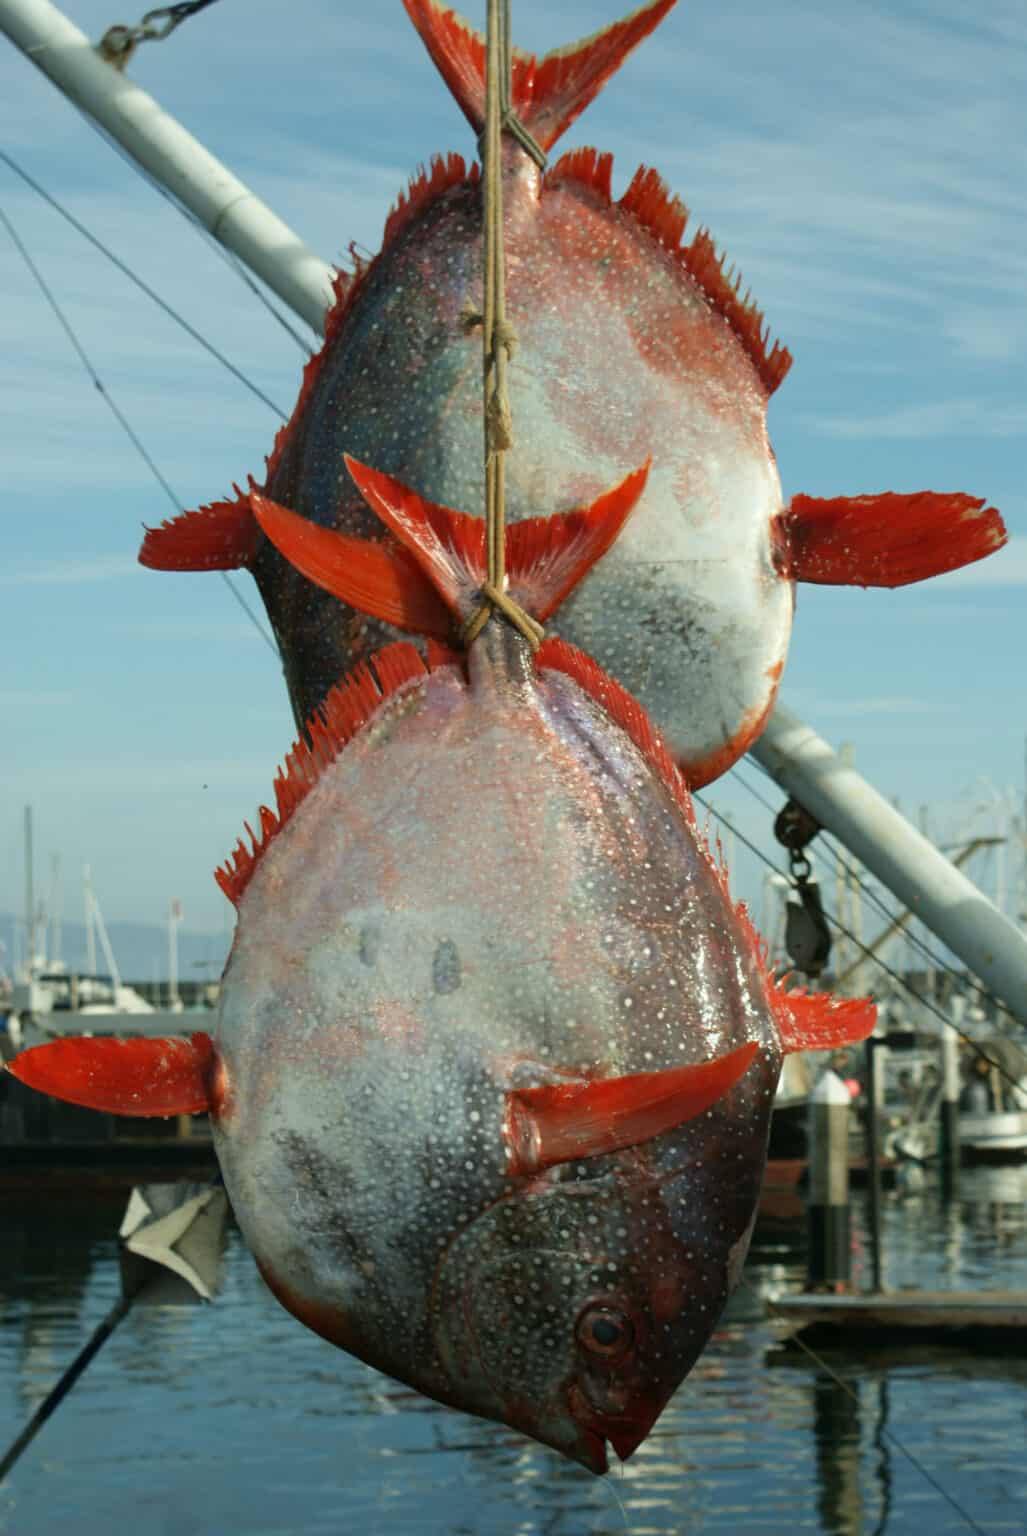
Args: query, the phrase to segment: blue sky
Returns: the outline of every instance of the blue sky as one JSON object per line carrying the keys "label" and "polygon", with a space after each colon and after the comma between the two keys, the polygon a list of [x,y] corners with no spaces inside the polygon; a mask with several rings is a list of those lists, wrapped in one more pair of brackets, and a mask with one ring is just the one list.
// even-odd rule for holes
{"label": "blue sky", "polygon": [[[853,742],[858,767],[913,815],[926,804],[937,837],[955,836],[1008,788],[1022,794],[1025,732],[1023,673],[1027,547],[1024,441],[1027,430],[1027,113],[1022,89],[1027,17],[1020,0],[970,10],[956,0],[883,0],[825,7],[813,1],[684,0],[572,129],[561,147],[590,142],[615,152],[615,188],[623,189],[640,160],[656,166],[739,266],[796,363],[769,410],[785,490],[823,495],[928,488],[983,494],[1005,514],[1011,547],[969,571],[894,593],[802,589],[782,698],[831,740]],[[88,860],[106,917],[159,921],[172,895],[182,899],[188,928],[221,930],[225,905],[210,875],[268,789],[293,730],[276,662],[217,577],[148,573],[134,564],[141,526],[169,515],[163,495],[98,396],[0,229],[0,413],[5,426],[0,531],[1,910],[21,909],[21,806],[35,806],[40,876],[60,851],[72,909],[79,865]],[[140,48],[130,72],[329,261],[354,240],[375,251],[386,212],[413,169],[434,151],[474,152],[470,132],[395,0],[369,7],[354,0],[223,0],[162,43]],[[278,421],[0,165],[0,201],[65,305],[101,377],[186,507],[214,498],[263,461]],[[95,134],[6,41],[0,44],[0,143],[289,412],[299,385],[300,352],[205,242]],[[615,0],[513,0],[515,39],[539,52],[596,29],[621,13]],[[710,795],[769,848],[768,816],[736,779]],[[68,0],[67,13],[92,37],[136,15],[102,0]],[[759,909],[759,878],[739,851],[739,885]]]}

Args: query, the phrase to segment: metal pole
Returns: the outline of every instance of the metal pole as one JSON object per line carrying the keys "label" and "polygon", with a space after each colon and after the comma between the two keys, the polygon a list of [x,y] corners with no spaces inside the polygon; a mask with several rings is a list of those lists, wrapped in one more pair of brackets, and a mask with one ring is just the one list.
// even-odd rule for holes
{"label": "metal pole", "polygon": [[224,246],[231,250],[291,308],[317,332],[322,332],[325,312],[332,299],[332,268],[306,248],[295,233],[148,95],[98,54],[84,34],[47,0],[0,0],[0,27],[23,53],[87,114],[103,126],[139,164],[180,200]]}
{"label": "metal pole", "polygon": [[850,1277],[850,1232],[848,1138],[849,1093],[840,1078],[832,1071],[825,1071],[810,1096],[808,1240],[808,1289],[825,1288],[836,1291],[848,1289]]}
{"label": "metal pole", "polygon": [[782,705],[778,705],[762,737],[754,745],[750,753],[822,826],[834,834],[869,869],[1000,998],[1015,1017],[1027,1024],[1027,940],[948,859],[923,837],[854,769],[846,767],[826,742]]}

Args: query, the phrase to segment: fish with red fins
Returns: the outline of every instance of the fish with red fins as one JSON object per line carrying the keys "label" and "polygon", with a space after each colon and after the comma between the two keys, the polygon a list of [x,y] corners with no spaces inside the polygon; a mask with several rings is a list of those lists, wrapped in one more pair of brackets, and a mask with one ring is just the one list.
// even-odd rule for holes
{"label": "fish with red fins", "polygon": [[[328,693],[276,780],[276,809],[260,808],[260,829],[217,874],[239,914],[213,1038],[62,1041],[24,1052],[10,1068],[27,1085],[112,1112],[146,1115],[209,1110],[219,1162],[239,1224],[272,1291],[301,1321],[340,1347],[444,1404],[511,1425],[598,1473],[636,1449],[707,1342],[745,1260],[763,1172],[772,1101],[784,1053],[863,1039],[874,1023],[872,1003],[789,992],[769,975],[760,943],[696,824],[685,779],[640,704],[586,655],[554,635],[537,646],[495,612],[464,654],[442,640],[476,608],[485,571],[484,522],[423,498],[390,476],[348,458],[346,473],[392,536],[387,544],[327,530],[255,494],[250,505],[265,537],[331,600],[429,636],[426,659],[409,641],[387,645]],[[506,531],[508,597],[540,620],[604,588],[581,578],[614,541],[648,485],[645,465],[585,508],[521,520]]]}
{"label": "fish with red fins", "polygon": [[[619,200],[611,192],[612,156],[590,148],[574,149],[544,170],[518,140],[505,137],[503,180],[507,312],[519,345],[509,384],[518,444],[507,469],[507,516],[511,522],[587,504],[630,465],[652,460],[639,511],[585,590],[570,595],[553,622],[556,634],[588,652],[649,710],[693,788],[723,773],[759,734],[773,705],[787,653],[797,582],[899,586],[983,557],[1005,541],[1001,518],[976,497],[928,492],[784,500],[766,424],[767,403],[791,366],[790,352],[770,339],[763,315],[703,228],[685,237],[688,212],[652,169],[641,166]],[[479,168],[450,153],[418,175],[389,215],[379,256],[337,276],[322,349],[307,367],[293,417],[278,435],[261,484],[148,532],[139,558],[158,569],[249,569],[257,583],[280,647],[297,727],[301,728],[344,672],[401,632],[403,615],[390,605],[370,619],[352,601],[334,602],[280,556],[255,515],[252,491],[324,528],[370,539],[383,536],[345,463],[344,450],[440,503],[475,511],[484,506],[480,405],[483,217]],[[675,0],[654,0],[621,22],[541,59],[513,49],[512,108],[543,151],[549,151],[632,50],[668,14]],[[485,41],[459,17],[431,0],[403,0],[409,16],[475,133],[484,119]]]}

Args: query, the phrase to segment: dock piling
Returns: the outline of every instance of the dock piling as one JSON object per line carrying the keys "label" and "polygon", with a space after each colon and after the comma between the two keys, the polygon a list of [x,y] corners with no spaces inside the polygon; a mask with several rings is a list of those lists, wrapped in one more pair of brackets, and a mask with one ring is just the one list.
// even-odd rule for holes
{"label": "dock piling", "polygon": [[840,1291],[848,1288],[850,1279],[849,1141],[848,1126],[850,1095],[838,1075],[829,1070],[823,1073],[810,1098],[808,1235],[809,1245],[807,1288]]}
{"label": "dock piling", "polygon": [[951,999],[950,1010],[955,1027],[942,1026],[941,1043],[943,1082],[940,1125],[941,1180],[943,1197],[947,1199],[955,1198],[958,1188],[961,1153],[959,1133],[959,1099],[960,1095],[959,1040],[957,1030],[961,1027],[966,1005],[964,997],[956,996]]}

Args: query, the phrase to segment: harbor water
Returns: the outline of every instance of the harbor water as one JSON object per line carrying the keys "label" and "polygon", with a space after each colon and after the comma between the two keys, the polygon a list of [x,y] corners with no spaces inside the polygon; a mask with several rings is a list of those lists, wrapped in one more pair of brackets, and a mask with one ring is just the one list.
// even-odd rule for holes
{"label": "harbor water", "polygon": [[[6,1536],[102,1536],[122,1528],[146,1536],[511,1536],[691,1536],[692,1532],[904,1536],[981,1530],[992,1536],[1027,1532],[1027,1358],[1008,1348],[988,1354],[938,1346],[824,1352],[822,1364],[781,1345],[782,1326],[767,1317],[763,1297],[802,1280],[801,1213],[797,1197],[785,1193],[768,1211],[757,1231],[746,1280],[710,1347],[636,1457],[600,1480],[508,1430],[442,1409],[359,1364],[301,1328],[270,1298],[235,1230],[229,1234],[222,1292],[213,1306],[133,1309],[0,1487],[0,1531]],[[126,1191],[89,1189],[59,1192],[0,1192],[0,1452],[8,1444],[120,1293],[115,1238]],[[888,1195],[884,1213],[884,1277],[890,1287],[1027,1289],[1027,1168],[966,1169],[957,1202],[946,1208],[932,1189]],[[854,1210],[854,1278],[867,1284],[865,1212]],[[969,1524],[925,1473],[970,1516]]]}

